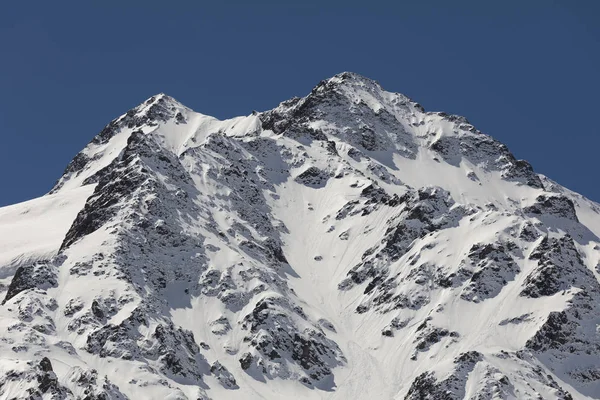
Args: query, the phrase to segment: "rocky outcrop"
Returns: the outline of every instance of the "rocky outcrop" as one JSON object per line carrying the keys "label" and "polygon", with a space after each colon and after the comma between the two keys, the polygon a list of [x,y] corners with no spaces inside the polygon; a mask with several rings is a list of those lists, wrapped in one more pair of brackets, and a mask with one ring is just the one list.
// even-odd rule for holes
{"label": "rocky outcrop", "polygon": [[40,289],[45,289],[57,286],[57,280],[56,273],[52,265],[47,263],[37,263],[35,264],[18,268],[15,273],[12,279],[2,304],[4,304],[18,294],[26,290],[37,288]]}

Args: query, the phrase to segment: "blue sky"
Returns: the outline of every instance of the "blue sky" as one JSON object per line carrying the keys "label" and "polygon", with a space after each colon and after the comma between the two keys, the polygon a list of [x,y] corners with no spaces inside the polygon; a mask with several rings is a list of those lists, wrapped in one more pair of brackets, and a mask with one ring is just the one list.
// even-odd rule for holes
{"label": "blue sky", "polygon": [[388,90],[404,93],[431,111],[444,111],[465,116],[480,129],[507,144],[517,157],[529,160],[537,171],[600,202],[600,187],[597,183],[599,136],[600,50],[600,1],[439,1],[297,2],[275,1],[167,1],[12,2],[2,5],[0,18],[0,206],[44,195],[59,177],[69,161],[109,121],[154,94],[164,91],[197,111],[224,118],[272,108],[285,99],[307,94],[320,80],[349,69],[377,80]]}

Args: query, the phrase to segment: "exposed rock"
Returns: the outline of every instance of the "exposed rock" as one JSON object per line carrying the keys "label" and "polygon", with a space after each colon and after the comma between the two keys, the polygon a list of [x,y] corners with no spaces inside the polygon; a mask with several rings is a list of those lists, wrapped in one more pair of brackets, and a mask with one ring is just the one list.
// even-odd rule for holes
{"label": "exposed rock", "polygon": [[216,377],[223,386],[228,389],[238,389],[239,387],[236,382],[235,378],[233,376],[222,364],[217,361],[215,361],[212,365],[210,369],[211,373],[216,376]]}
{"label": "exposed rock", "polygon": [[40,289],[45,289],[57,286],[57,281],[56,274],[52,266],[46,263],[37,263],[24,267],[19,267],[15,273],[6,294],[2,304],[4,304],[9,300],[18,294],[26,290],[37,288]]}

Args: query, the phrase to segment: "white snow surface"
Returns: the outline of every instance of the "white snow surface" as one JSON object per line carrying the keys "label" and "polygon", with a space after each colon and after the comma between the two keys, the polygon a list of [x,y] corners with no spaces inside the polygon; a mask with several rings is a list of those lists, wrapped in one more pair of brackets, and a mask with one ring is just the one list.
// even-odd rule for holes
{"label": "white snow surface", "polygon": [[7,286],[18,267],[36,262],[49,260],[56,255],[64,237],[71,225],[77,214],[83,207],[88,197],[93,193],[94,185],[90,185],[59,193],[45,196],[17,204],[0,208],[0,279]]}
{"label": "white snow surface", "polygon": [[555,183],[514,158],[505,146],[476,130],[465,118],[427,111],[404,95],[384,91],[376,82],[352,73],[343,73],[320,83],[307,97],[288,100],[272,110],[222,121],[193,111],[164,94],[157,95],[112,122],[74,159],[49,195],[0,209],[0,271],[5,301],[0,308],[0,399],[125,399],[528,399],[600,399],[600,205]]}

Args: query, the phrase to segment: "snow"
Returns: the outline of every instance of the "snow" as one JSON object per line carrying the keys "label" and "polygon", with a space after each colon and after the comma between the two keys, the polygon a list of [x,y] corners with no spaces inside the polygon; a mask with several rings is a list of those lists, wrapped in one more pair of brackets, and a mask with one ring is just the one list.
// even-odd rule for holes
{"label": "snow", "polygon": [[49,195],[17,204],[0,208],[0,277],[3,283],[9,283],[12,276],[18,267],[39,261],[48,260],[57,254],[65,234],[78,213],[95,188],[92,184],[58,194]]}
{"label": "snow", "polygon": [[[44,260],[55,274],[56,285],[27,288],[1,306],[0,374],[19,370],[32,384],[8,379],[0,389],[0,397],[23,396],[42,372],[25,362],[47,356],[61,385],[76,394],[86,390],[69,377],[94,369],[110,383],[93,386],[96,391],[112,388],[110,398],[186,399],[213,398],[401,399],[443,393],[453,398],[561,398],[565,390],[575,399],[600,398],[599,380],[586,378],[600,367],[589,353],[598,345],[600,286],[600,206],[511,160],[501,145],[472,128],[464,118],[426,112],[405,96],[384,91],[376,82],[347,72],[321,83],[308,97],[284,103],[273,110],[222,121],[195,112],[162,93],[113,121],[109,135],[93,141],[82,151],[85,162],[68,170],[51,195],[0,209],[0,271],[7,286],[17,267]],[[549,316],[561,315],[578,325],[564,346],[546,342]],[[557,266],[556,288],[538,277],[549,264]],[[563,196],[572,201],[576,216],[569,215],[569,201],[543,202],[550,196]],[[89,232],[86,215],[100,222]],[[58,254],[64,236],[75,238]],[[431,387],[418,383],[431,375]],[[305,346],[299,354],[293,346]]]}

